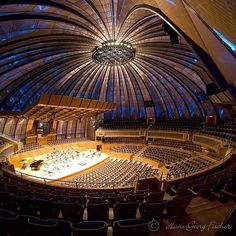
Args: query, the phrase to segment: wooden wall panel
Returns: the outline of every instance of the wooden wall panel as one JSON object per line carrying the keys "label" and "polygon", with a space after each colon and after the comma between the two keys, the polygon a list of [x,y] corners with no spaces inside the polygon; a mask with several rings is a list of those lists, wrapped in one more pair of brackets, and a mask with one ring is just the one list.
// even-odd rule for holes
{"label": "wooden wall panel", "polygon": [[90,100],[86,99],[82,99],[81,107],[84,108],[88,108],[89,104],[90,104]]}
{"label": "wooden wall panel", "polygon": [[92,100],[89,105],[89,108],[96,108],[96,106],[98,102],[96,100]]}
{"label": "wooden wall panel", "polygon": [[4,132],[4,128],[7,120],[7,118],[0,118],[0,133],[3,133]]}
{"label": "wooden wall panel", "polygon": [[8,118],[6,124],[4,128],[4,132],[3,133],[14,138],[15,136],[15,132],[18,119],[14,118]]}
{"label": "wooden wall panel", "polygon": [[75,124],[74,120],[70,120],[72,121],[68,121],[67,124],[66,136],[69,140],[69,138],[74,138],[75,129],[74,126],[74,122]]}
{"label": "wooden wall panel", "polygon": [[72,102],[71,103],[71,107],[79,107],[82,101],[82,99],[73,98]]}
{"label": "wooden wall panel", "polygon": [[60,121],[58,122],[57,131],[57,135],[58,139],[62,139],[66,138],[70,139],[71,138],[80,138],[84,137],[85,133],[85,120],[83,117],[83,119],[68,121]]}
{"label": "wooden wall panel", "polygon": [[39,104],[48,104],[49,103],[50,95],[48,94],[45,94],[41,95],[41,96],[39,100]]}
{"label": "wooden wall panel", "polygon": [[18,139],[22,139],[26,137],[26,130],[27,124],[27,120],[23,118],[20,118],[18,121],[17,126],[15,132],[15,138]]}
{"label": "wooden wall panel", "polygon": [[58,121],[57,123],[57,121],[53,121],[52,126],[51,132],[56,132],[57,128]]}
{"label": "wooden wall panel", "polygon": [[62,139],[62,133],[63,121],[58,121],[57,130],[57,139]]}
{"label": "wooden wall panel", "polygon": [[63,96],[60,103],[60,106],[70,106],[72,99],[72,97],[67,96]]}
{"label": "wooden wall panel", "polygon": [[51,95],[49,103],[51,105],[58,106],[59,105],[62,98],[62,96],[58,95]]}
{"label": "wooden wall panel", "polygon": [[34,120],[28,120],[26,128],[26,132],[27,134],[31,133],[31,132],[33,128]]}

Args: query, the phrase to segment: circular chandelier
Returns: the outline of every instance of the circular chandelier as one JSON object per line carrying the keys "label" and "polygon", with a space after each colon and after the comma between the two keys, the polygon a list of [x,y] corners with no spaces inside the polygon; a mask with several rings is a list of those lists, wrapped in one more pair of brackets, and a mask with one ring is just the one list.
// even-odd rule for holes
{"label": "circular chandelier", "polygon": [[134,59],[136,50],[134,49],[130,43],[124,42],[119,43],[115,41],[108,41],[99,46],[95,47],[92,51],[92,57],[95,62],[100,64],[117,65],[122,65]]}

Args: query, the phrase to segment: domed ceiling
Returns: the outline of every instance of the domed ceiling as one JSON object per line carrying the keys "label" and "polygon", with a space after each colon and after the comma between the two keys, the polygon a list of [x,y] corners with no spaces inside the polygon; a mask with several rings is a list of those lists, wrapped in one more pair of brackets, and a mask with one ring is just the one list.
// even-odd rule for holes
{"label": "domed ceiling", "polygon": [[[170,34],[174,34],[171,28],[161,17],[146,9],[131,11],[129,5],[132,1],[116,0],[107,0],[33,1],[11,1],[0,1],[0,46],[0,110],[24,110],[44,93],[58,94],[113,102],[117,104],[117,109],[113,112],[107,114],[107,118],[144,118],[153,116],[174,118],[185,117],[183,118],[199,117],[216,114],[217,110],[206,95],[206,85],[214,81],[211,73],[183,37],[179,36],[177,42],[171,42]],[[154,106],[148,108],[147,104]]]}

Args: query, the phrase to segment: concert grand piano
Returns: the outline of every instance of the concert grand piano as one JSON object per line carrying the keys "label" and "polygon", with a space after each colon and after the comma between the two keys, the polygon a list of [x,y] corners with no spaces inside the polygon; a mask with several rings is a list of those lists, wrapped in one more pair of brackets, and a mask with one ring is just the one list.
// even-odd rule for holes
{"label": "concert grand piano", "polygon": [[30,164],[31,169],[36,171],[39,170],[41,165],[42,165],[43,161],[44,160],[36,160],[38,161],[34,161],[34,162]]}

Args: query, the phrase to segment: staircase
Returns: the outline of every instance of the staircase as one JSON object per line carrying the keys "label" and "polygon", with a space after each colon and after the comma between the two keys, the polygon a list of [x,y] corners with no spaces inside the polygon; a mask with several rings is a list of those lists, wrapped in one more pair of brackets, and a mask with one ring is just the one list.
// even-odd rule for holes
{"label": "staircase", "polygon": [[139,157],[148,147],[149,146],[144,146],[142,149],[134,154],[133,157]]}

